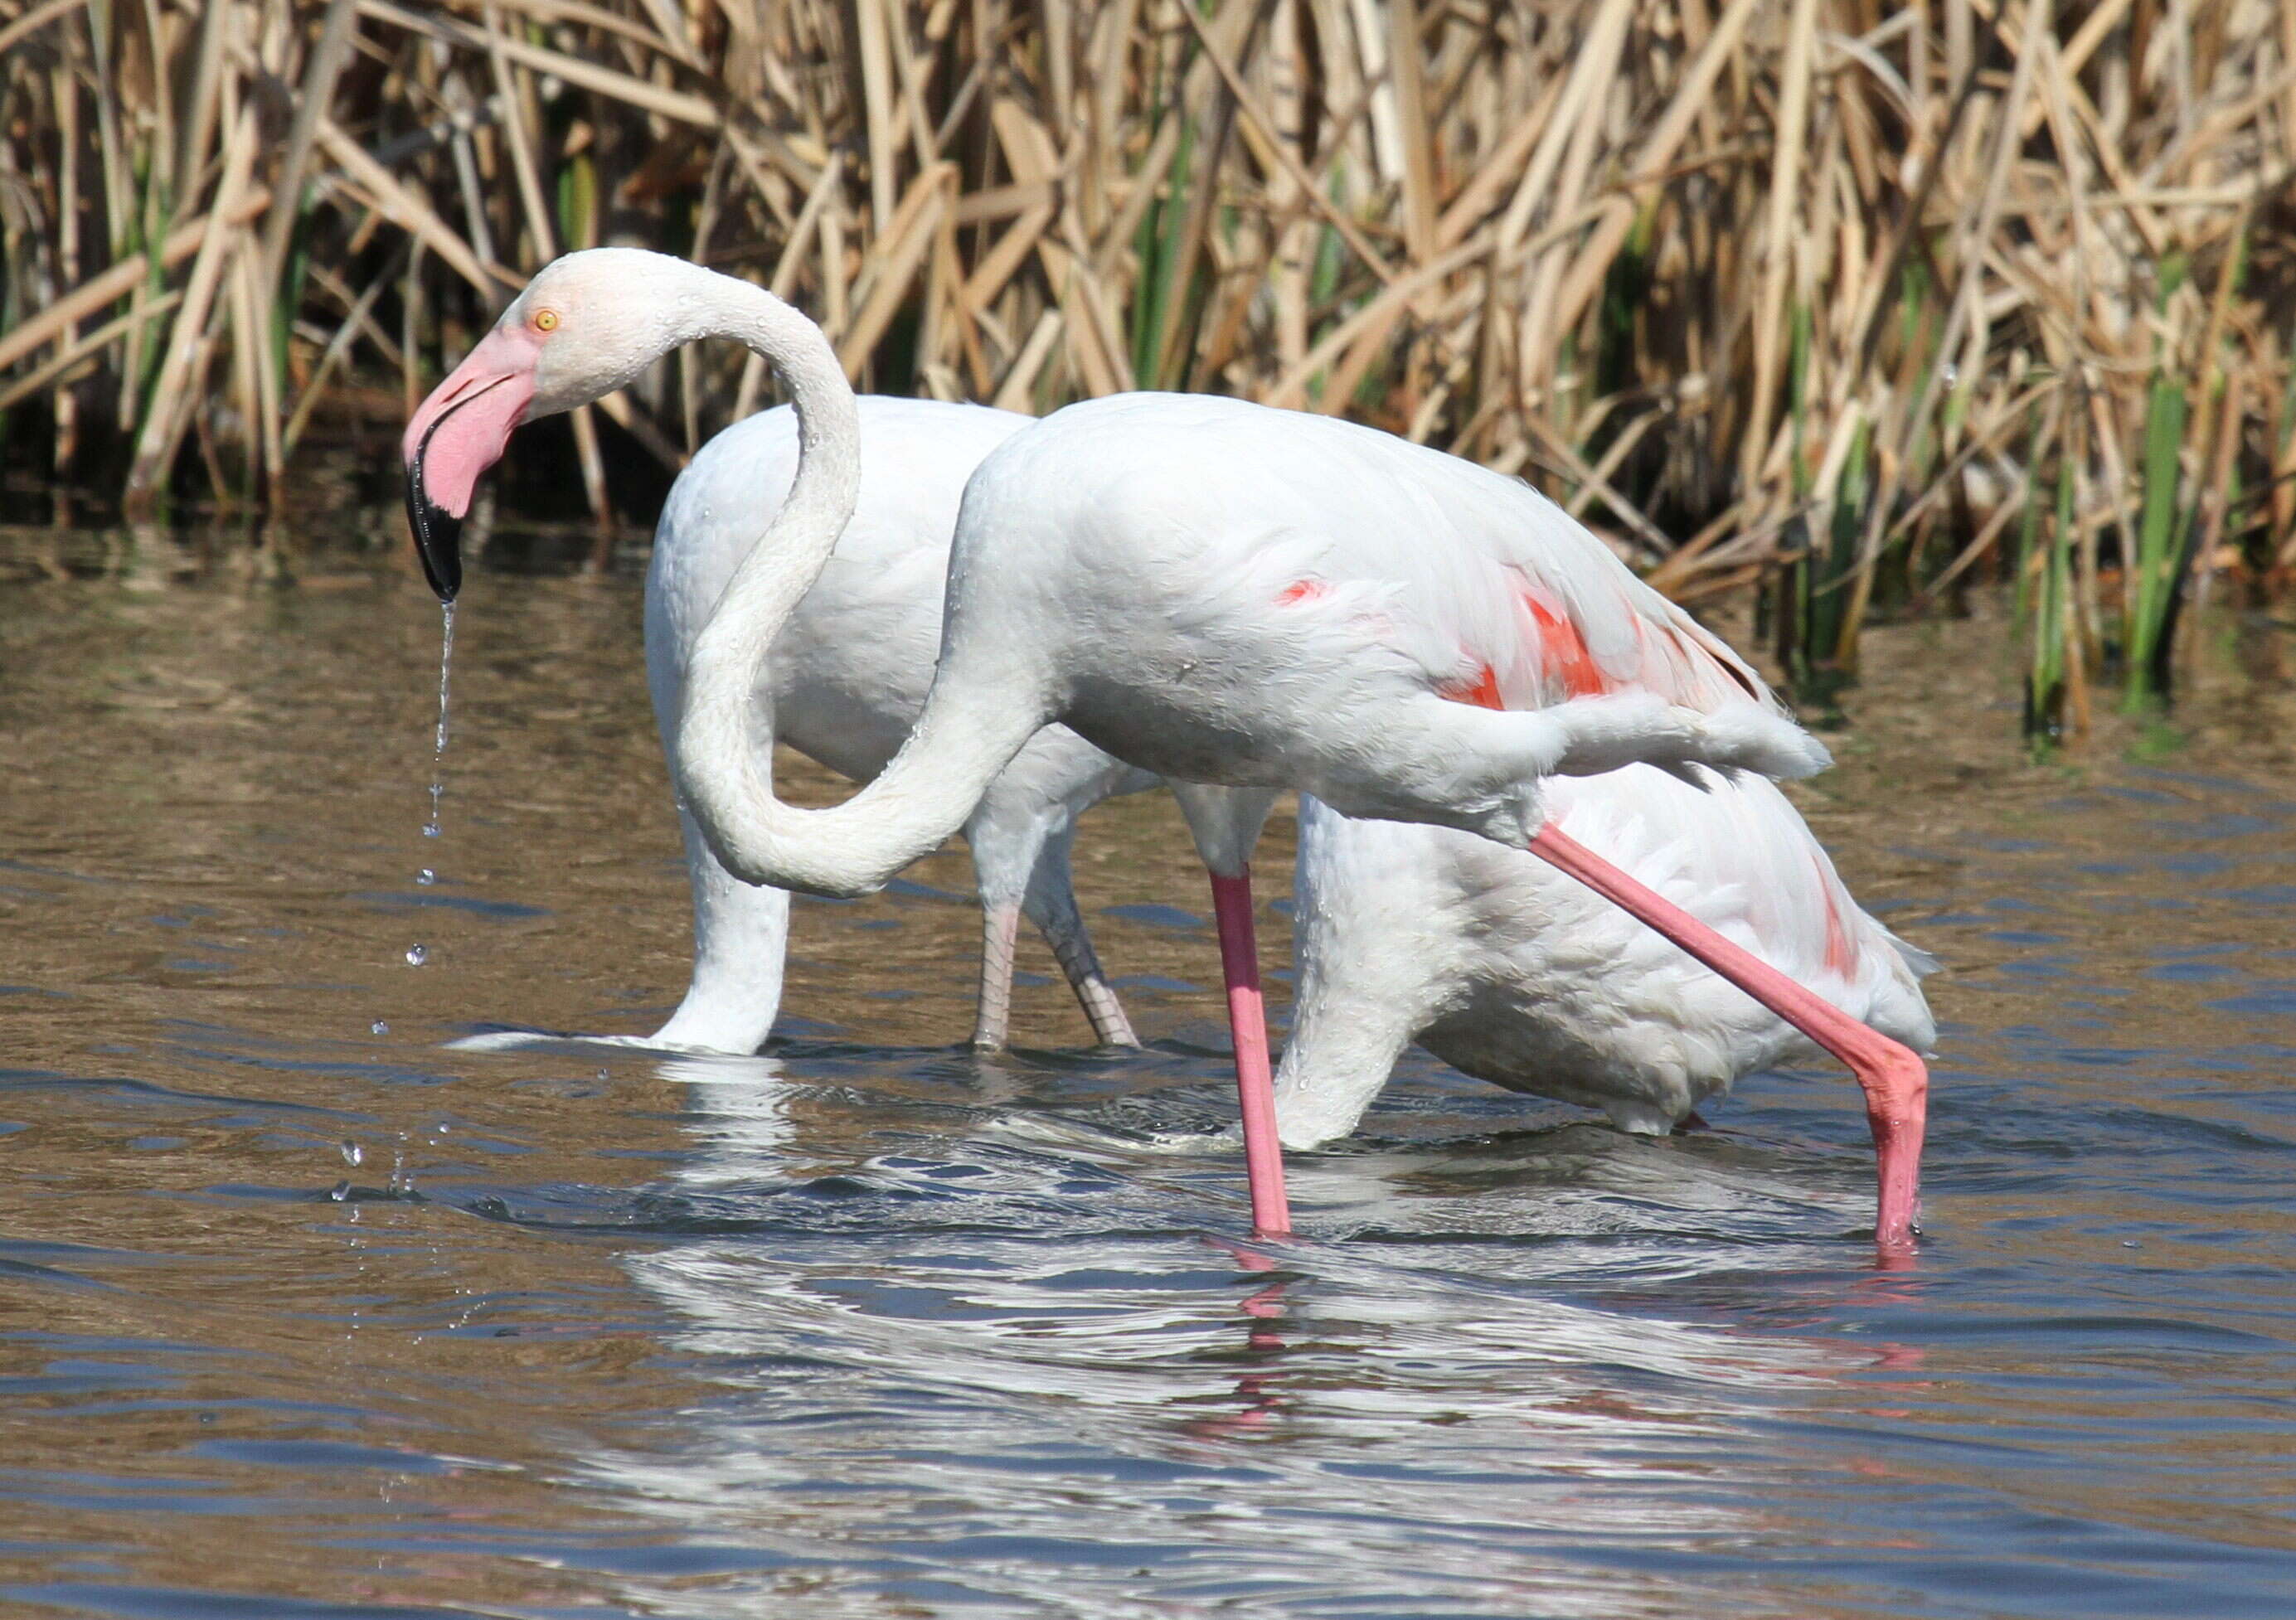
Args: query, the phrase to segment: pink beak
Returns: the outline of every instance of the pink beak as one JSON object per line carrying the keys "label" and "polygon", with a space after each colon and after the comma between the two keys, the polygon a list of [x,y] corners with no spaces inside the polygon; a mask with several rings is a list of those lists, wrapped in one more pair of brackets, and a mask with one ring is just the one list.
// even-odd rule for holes
{"label": "pink beak", "polygon": [[454,601],[461,585],[460,531],[479,476],[501,457],[512,430],[523,421],[535,392],[539,340],[523,328],[496,327],[415,411],[402,439],[409,520],[427,578],[442,602]]}

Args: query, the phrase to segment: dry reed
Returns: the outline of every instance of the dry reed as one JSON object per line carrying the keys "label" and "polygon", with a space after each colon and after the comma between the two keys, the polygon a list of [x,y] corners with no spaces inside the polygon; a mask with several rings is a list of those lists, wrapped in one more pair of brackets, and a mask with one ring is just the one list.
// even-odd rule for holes
{"label": "dry reed", "polygon": [[[2289,178],[2296,156],[2296,6],[2258,0],[1619,0],[1506,4],[1498,0],[466,0],[425,7],[374,0],[0,0],[0,430],[60,483],[121,487],[131,516],[186,500],[275,502],[305,433],[331,412],[403,410],[534,267],[562,249],[621,241],[680,252],[775,285],[821,320],[858,383],[1038,411],[1124,388],[1201,389],[1356,416],[1542,482],[1665,589],[1690,598],[1775,577],[1768,614],[1787,667],[1820,694],[1852,675],[1863,623],[1990,573],[2022,570],[2038,678],[2078,690],[2115,667],[2139,701],[2165,689],[2177,609],[2195,570],[2229,570],[2260,593],[2296,571]],[[760,379],[738,354],[689,353],[603,410],[648,453],[670,464],[758,397]],[[603,464],[586,421],[577,432],[594,506],[605,510]],[[2037,724],[2078,728],[2085,705],[2038,695]]]}

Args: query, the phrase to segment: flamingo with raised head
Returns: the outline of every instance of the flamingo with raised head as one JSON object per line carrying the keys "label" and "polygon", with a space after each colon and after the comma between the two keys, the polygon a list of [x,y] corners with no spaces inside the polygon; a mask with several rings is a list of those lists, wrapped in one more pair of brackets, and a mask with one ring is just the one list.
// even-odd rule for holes
{"label": "flamingo with raised head", "polygon": [[940,662],[914,732],[883,773],[841,806],[808,811],[780,802],[754,754],[758,672],[852,515],[861,476],[855,397],[824,334],[779,299],[750,283],[636,250],[586,250],[545,268],[411,420],[404,442],[410,517],[435,585],[453,589],[460,513],[519,421],[602,397],[674,348],[713,335],[741,340],[774,368],[799,414],[801,463],[789,495],[749,552],[694,644],[677,751],[680,784],[703,839],[737,878],[814,892],[866,893],[958,828],[996,773],[1046,725],[1061,723],[1120,759],[1172,781],[1214,881],[1256,1228],[1289,1231],[1251,929],[1248,855],[1275,791],[1296,787],[1350,816],[1432,822],[1532,852],[1655,928],[1851,1067],[1865,1091],[1879,1160],[1878,1243],[1893,1250],[1911,1243],[1928,1078],[1917,1055],[1866,1027],[1548,825],[1545,779],[1644,762],[1803,775],[1826,761],[1747,666],[1533,490],[1471,463],[1352,424],[1214,398],[1142,394],[1084,402],[1016,434],[987,458],[966,487],[952,547]]}
{"label": "flamingo with raised head", "polygon": [[[964,485],[984,455],[1032,419],[984,407],[865,397],[857,403],[867,472],[854,512],[820,577],[780,634],[761,672],[756,701],[772,707],[773,724],[760,728],[757,769],[769,774],[775,737],[857,783],[871,781],[896,754],[922,707],[939,649],[949,540]],[[1073,893],[1070,857],[1078,816],[1106,798],[1153,787],[1156,778],[1112,759],[1062,726],[1040,732],[994,780],[964,827],[984,916],[973,1048],[994,1051],[1007,1043],[1017,929],[1024,914],[1045,936],[1102,1043],[1132,1047],[1138,1041],[1101,966]],[[644,595],[645,655],[652,704],[673,774],[687,666],[695,639],[744,553],[792,483],[799,456],[795,413],[786,405],[754,414],[715,435],[676,479],[658,522]],[[746,1054],[759,1049],[778,1015],[790,921],[788,891],[740,882],[718,863],[684,806],[680,810],[693,915],[694,963],[688,990],[668,1021],[646,1037],[586,1037],[625,1045]],[[455,1043],[464,1048],[501,1049],[533,1041],[532,1032],[492,1031]]]}

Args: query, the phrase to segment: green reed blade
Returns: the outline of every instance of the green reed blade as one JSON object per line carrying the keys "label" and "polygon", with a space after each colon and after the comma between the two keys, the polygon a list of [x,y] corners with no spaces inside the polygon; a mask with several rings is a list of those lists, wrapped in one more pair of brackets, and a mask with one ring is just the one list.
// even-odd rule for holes
{"label": "green reed blade", "polygon": [[2035,556],[2042,508],[2040,469],[2046,433],[2037,410],[2029,437],[2023,499],[2013,561],[2013,620],[2021,634],[2030,634],[2029,616],[2034,605],[2030,584]]}
{"label": "green reed blade", "polygon": [[2061,453],[2057,466],[2055,520],[2048,544],[2032,629],[2030,673],[2029,677],[2026,732],[2039,742],[2054,741],[2063,731],[2067,682],[2067,647],[2072,606],[2070,560],[2075,541],[2076,516],[2073,457]]}
{"label": "green reed blade", "polygon": [[1175,280],[1189,204],[1187,190],[1193,160],[1195,130],[1185,113],[1173,114],[1185,119],[1160,196],[1143,217],[1136,243],[1139,262],[1133,307],[1132,362],[1134,374],[1140,386],[1152,389],[1161,385],[1156,374],[1157,359],[1162,349],[1166,327],[1175,317]]}

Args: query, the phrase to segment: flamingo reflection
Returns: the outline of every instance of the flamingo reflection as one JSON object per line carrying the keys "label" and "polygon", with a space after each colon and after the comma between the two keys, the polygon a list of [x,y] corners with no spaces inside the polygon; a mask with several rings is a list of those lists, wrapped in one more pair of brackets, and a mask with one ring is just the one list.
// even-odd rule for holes
{"label": "flamingo reflection", "polygon": [[[1208,1244],[1188,1158],[1114,1140],[996,1132],[959,1117],[937,1133],[885,1128],[857,1141],[852,1099],[792,1080],[767,1060],[663,1063],[683,1092],[691,1150],[668,1173],[660,1206],[739,1215],[664,1228],[623,1264],[660,1310],[667,1348],[698,1381],[693,1404],[640,1446],[599,1449],[586,1465],[595,1481],[687,1539],[758,1547],[882,1579],[954,1582],[1008,1609],[1091,1613],[1108,1573],[1061,1550],[1121,1542],[1126,1569],[1165,1565],[1357,1593],[1405,1568],[1428,1594],[1519,1587],[1524,1611],[1566,1616],[1683,1612],[1691,1598],[1538,1556],[1554,1536],[1691,1549],[1759,1538],[1814,1460],[1777,1412],[1845,1404],[1824,1391],[1870,1374],[1877,1346],[1827,1335],[1822,1318],[1856,1286],[1832,1245],[1765,1240],[1769,1263],[1810,1299],[1810,1331],[1778,1330],[1754,1289],[1742,1310],[1713,1305],[1746,1271],[1747,1248],[1718,1243],[1706,1258],[1628,1221],[1540,1231],[1539,1211],[1574,1207],[1547,1188],[1511,1199],[1425,1185],[1429,1153],[1367,1153],[1302,1161],[1302,1198],[1358,1223],[1357,1241]],[[754,1613],[757,1591],[726,1591],[721,1612],[686,1585],[671,1604],[684,1613]],[[1669,1305],[1660,1278],[1707,1315]],[[1461,1231],[1468,1211],[1509,1230]]]}

